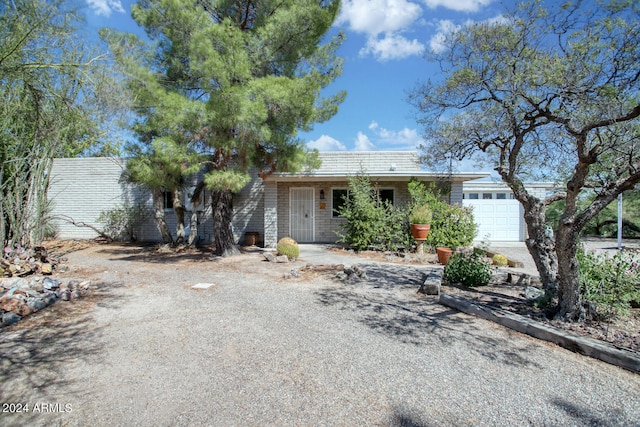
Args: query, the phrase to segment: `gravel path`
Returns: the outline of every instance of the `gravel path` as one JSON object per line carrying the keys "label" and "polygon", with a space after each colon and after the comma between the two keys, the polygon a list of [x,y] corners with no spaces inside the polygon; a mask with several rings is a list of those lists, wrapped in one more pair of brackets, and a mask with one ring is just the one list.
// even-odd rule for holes
{"label": "gravel path", "polygon": [[[257,253],[234,260],[169,260],[153,263],[138,248],[107,246],[74,252],[68,258],[77,269],[69,273],[111,283],[102,287],[96,300],[76,303],[79,310],[59,321],[48,320],[42,311],[21,326],[0,330],[0,403],[29,403],[29,414],[0,413],[0,425],[266,426],[367,425],[421,426],[638,425],[640,418],[640,376],[438,305],[434,299],[415,294],[425,274],[420,268],[366,263],[367,280],[350,283],[335,282],[327,275],[304,273],[301,278],[281,279],[291,265],[265,263]],[[195,290],[190,286],[202,282],[216,284],[209,289]],[[26,328],[31,321],[38,328]]]}

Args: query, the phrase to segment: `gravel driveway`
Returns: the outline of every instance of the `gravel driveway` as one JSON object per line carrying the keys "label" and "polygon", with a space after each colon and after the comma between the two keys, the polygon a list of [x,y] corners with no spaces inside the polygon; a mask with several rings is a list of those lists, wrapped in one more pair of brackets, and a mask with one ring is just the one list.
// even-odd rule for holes
{"label": "gravel driveway", "polygon": [[[29,413],[0,413],[0,425],[175,426],[255,426],[378,425],[411,426],[525,426],[638,425],[640,418],[640,376],[514,332],[494,324],[452,310],[416,293],[425,271],[415,267],[372,263],[361,265],[369,278],[358,282],[341,283],[326,274],[308,273],[286,280],[281,277],[292,265],[265,263],[259,254],[248,254],[234,260],[210,260],[196,256],[156,258],[136,247],[101,246],[70,253],[71,277],[82,276],[102,284],[95,297],[73,303],[56,303],[55,310],[69,314],[56,321],[42,311],[17,326],[0,330],[0,403],[29,403]],[[209,289],[192,289],[195,283],[214,283]]]}

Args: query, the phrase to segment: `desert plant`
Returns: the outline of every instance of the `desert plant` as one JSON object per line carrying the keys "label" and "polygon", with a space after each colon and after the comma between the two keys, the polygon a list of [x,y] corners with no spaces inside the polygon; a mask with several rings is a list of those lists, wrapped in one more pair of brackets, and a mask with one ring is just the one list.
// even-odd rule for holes
{"label": "desert plant", "polygon": [[431,208],[427,205],[416,205],[410,210],[409,217],[409,224],[431,224],[432,218],[432,212]]}
{"label": "desert plant", "polygon": [[294,260],[299,257],[299,246],[297,242],[293,239],[289,237],[284,237],[278,241],[276,248],[278,255],[286,255],[290,260]]}
{"label": "desert plant", "polygon": [[470,253],[454,253],[449,260],[444,270],[444,279],[450,283],[459,283],[467,287],[482,286],[487,285],[491,282],[492,276],[491,268],[488,262],[484,260],[480,253],[475,251]]}
{"label": "desert plant", "polygon": [[97,219],[98,222],[103,223],[103,234],[115,241],[137,241],[137,235],[136,230],[143,220],[146,212],[144,206],[140,204],[131,205],[126,202],[124,205],[116,207],[110,210],[101,212]]}
{"label": "desert plant", "polygon": [[629,254],[622,252],[618,252],[612,257],[579,250],[577,256],[578,266],[580,273],[580,286],[583,299],[594,304],[599,317],[608,318],[627,316],[630,312],[630,303],[640,301],[640,262]]}
{"label": "desert plant", "polygon": [[340,242],[346,243],[351,247],[357,250],[364,250],[372,248],[394,251],[402,247],[409,247],[412,243],[406,209],[394,206],[388,202],[380,200],[368,177],[362,173],[349,179],[349,196],[338,213],[347,221],[337,233]]}
{"label": "desert plant", "polygon": [[492,258],[493,264],[500,267],[504,267],[508,265],[508,261],[506,257],[500,254],[495,254]]}

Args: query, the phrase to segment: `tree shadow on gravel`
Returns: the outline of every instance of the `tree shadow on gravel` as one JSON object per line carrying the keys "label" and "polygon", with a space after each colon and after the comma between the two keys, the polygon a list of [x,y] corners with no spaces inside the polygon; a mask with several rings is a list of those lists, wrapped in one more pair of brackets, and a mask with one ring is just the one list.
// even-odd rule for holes
{"label": "tree shadow on gravel", "polygon": [[[79,361],[86,360],[98,362],[105,349],[98,339],[103,330],[93,325],[90,309],[95,305],[110,308],[118,307],[123,296],[114,296],[109,289],[100,289],[94,293],[73,302],[58,301],[53,305],[30,316],[13,326],[3,328],[0,333],[0,402],[9,402],[34,403],[46,398],[68,402],[70,397],[66,391],[73,388],[63,373],[66,369]],[[50,395],[55,390],[55,396]]]}
{"label": "tree shadow on gravel", "polygon": [[492,337],[483,330],[481,326],[487,323],[439,304],[437,297],[421,295],[417,292],[430,270],[422,268],[381,264],[373,265],[362,264],[358,266],[366,273],[366,278],[350,281],[336,281],[336,287],[327,287],[316,291],[319,303],[352,313],[354,318],[376,332],[404,343],[424,347],[434,346],[441,347],[466,342],[469,351],[480,354],[488,359],[515,366],[541,366],[526,357],[528,351],[535,347],[534,343],[519,345],[513,340]]}
{"label": "tree shadow on gravel", "polygon": [[599,414],[591,408],[579,405],[575,402],[559,397],[551,400],[551,403],[571,417],[580,425],[598,426],[615,425],[637,425],[637,420],[631,419],[618,409],[607,409],[606,414]]}

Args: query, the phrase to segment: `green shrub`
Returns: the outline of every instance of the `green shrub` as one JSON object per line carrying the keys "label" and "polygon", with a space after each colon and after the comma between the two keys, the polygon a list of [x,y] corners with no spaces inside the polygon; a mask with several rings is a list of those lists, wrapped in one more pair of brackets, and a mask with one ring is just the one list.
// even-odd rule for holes
{"label": "green shrub", "polygon": [[146,210],[142,204],[131,205],[126,203],[123,205],[107,211],[102,211],[98,217],[97,221],[104,224],[102,229],[103,233],[115,241],[137,241],[137,235],[136,230],[140,225],[146,216]]}
{"label": "green shrub", "polygon": [[508,265],[508,261],[506,257],[500,254],[495,254],[492,259],[494,265],[501,267],[504,267]]}
{"label": "green shrub", "polygon": [[285,237],[280,239],[276,247],[278,255],[286,255],[290,260],[294,260],[299,257],[299,247],[297,242],[293,239],[289,237]]}
{"label": "green shrub", "polygon": [[433,247],[448,247],[454,249],[471,245],[471,244],[477,233],[477,227],[474,221],[472,208],[455,205],[450,205],[441,199],[441,195],[439,191],[433,184],[428,187],[422,182],[413,180],[408,183],[408,191],[412,199],[413,206],[427,205],[432,211],[431,229],[426,243]]}
{"label": "green shrub", "polygon": [[629,254],[622,252],[617,252],[613,257],[609,257],[579,250],[577,256],[580,278],[580,286],[583,299],[591,302],[595,305],[598,315],[604,318],[627,316],[630,312],[630,303],[640,301],[640,263]]}
{"label": "green shrub", "polygon": [[491,268],[488,262],[484,260],[481,254],[477,252],[473,252],[469,254],[459,253],[454,253],[445,267],[444,272],[444,279],[451,283],[459,283],[467,287],[482,286],[487,285],[491,282],[492,276]]}
{"label": "green shrub", "polygon": [[431,225],[431,230],[426,243],[434,247],[447,247],[455,249],[459,247],[470,246],[477,233],[477,227],[474,221],[472,208],[455,205],[450,205],[443,202],[438,204],[433,210],[433,219]]}
{"label": "green shrub", "polygon": [[346,243],[356,250],[364,250],[374,248],[381,250],[395,251],[402,247],[409,247],[412,243],[406,210],[395,206],[385,201],[380,200],[369,179],[366,175],[360,174],[349,179],[349,195],[339,213],[346,221],[337,233],[340,242]]}
{"label": "green shrub", "polygon": [[409,217],[409,224],[431,224],[432,218],[432,211],[428,205],[416,205],[410,210]]}

